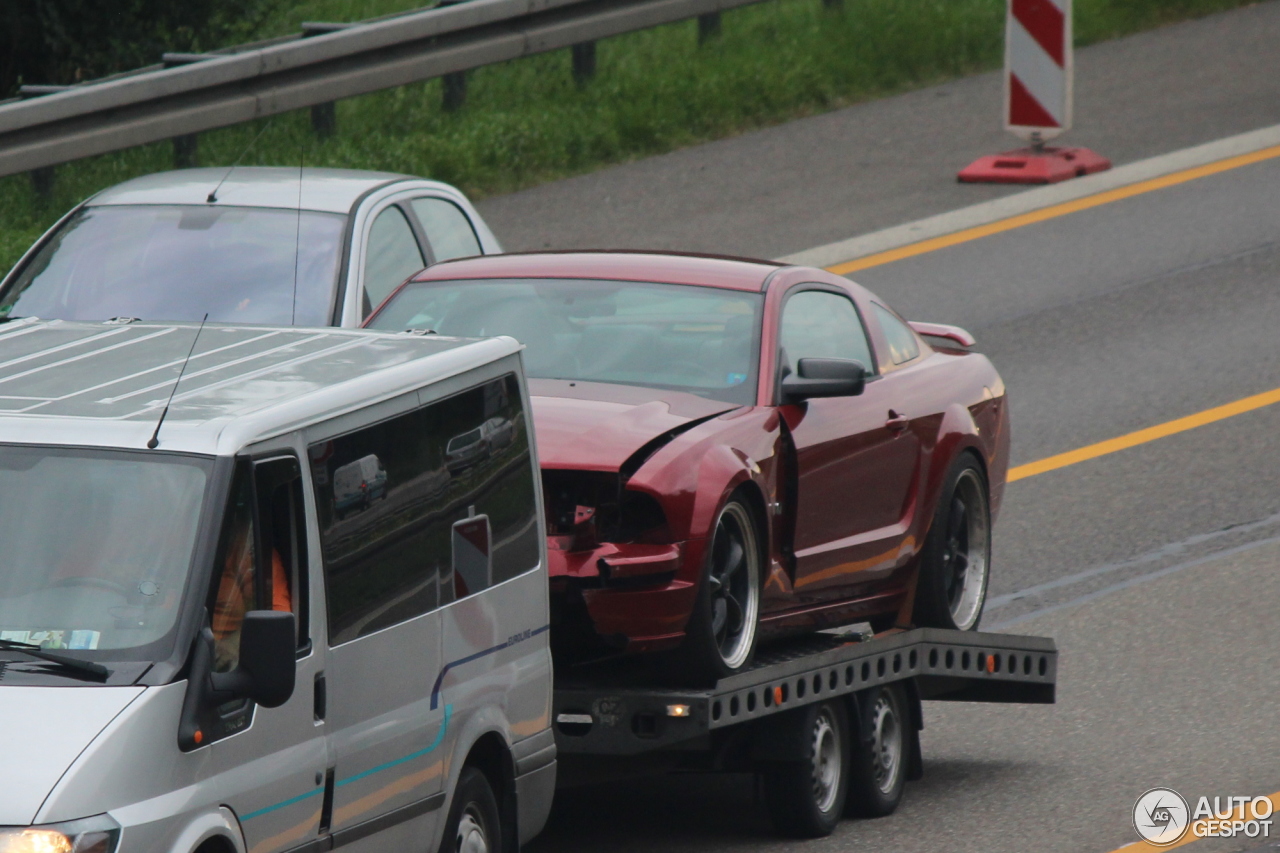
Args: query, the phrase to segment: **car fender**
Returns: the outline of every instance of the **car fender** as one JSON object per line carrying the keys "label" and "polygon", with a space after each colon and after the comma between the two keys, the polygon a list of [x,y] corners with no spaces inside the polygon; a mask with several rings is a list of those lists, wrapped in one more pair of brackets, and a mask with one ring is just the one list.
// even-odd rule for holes
{"label": "car fender", "polygon": [[985,441],[969,408],[958,403],[952,403],[944,410],[932,447],[923,465],[925,472],[925,481],[922,493],[923,500],[917,513],[917,540],[922,545],[927,534],[948,473],[956,458],[963,452],[973,451],[986,473],[990,464],[990,455]]}
{"label": "car fender", "polygon": [[172,853],[190,853],[199,849],[201,845],[216,838],[226,843],[237,853],[245,853],[245,847],[238,819],[230,809],[224,806],[215,810],[198,815],[179,833],[171,847]]}
{"label": "car fender", "polygon": [[[678,436],[648,459],[628,481],[627,488],[648,493],[662,504],[673,539],[679,541],[704,539],[708,537],[720,509],[733,491],[748,481],[753,482],[763,511],[775,500],[781,438],[778,414],[770,408],[751,407],[735,411],[707,422]],[[767,522],[760,532],[768,542],[771,538]]]}

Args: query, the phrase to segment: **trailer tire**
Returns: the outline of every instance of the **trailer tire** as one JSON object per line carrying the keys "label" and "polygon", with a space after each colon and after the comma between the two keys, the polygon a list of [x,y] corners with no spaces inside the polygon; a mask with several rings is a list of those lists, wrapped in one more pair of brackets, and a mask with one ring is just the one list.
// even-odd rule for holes
{"label": "trailer tire", "polygon": [[914,729],[905,692],[901,684],[896,683],[868,689],[858,694],[851,703],[857,710],[858,724],[850,761],[849,790],[845,813],[852,817],[882,817],[893,813],[901,802],[910,766]]}
{"label": "trailer tire", "polygon": [[842,816],[849,785],[850,741],[846,705],[840,701],[829,701],[814,704],[804,709],[802,729],[806,736],[807,757],[803,760],[777,763],[763,773],[765,797],[775,827],[785,835],[801,838],[825,837],[833,832]]}
{"label": "trailer tire", "polygon": [[503,853],[502,827],[497,800],[490,784],[484,773],[475,767],[463,767],[453,799],[439,853]]}

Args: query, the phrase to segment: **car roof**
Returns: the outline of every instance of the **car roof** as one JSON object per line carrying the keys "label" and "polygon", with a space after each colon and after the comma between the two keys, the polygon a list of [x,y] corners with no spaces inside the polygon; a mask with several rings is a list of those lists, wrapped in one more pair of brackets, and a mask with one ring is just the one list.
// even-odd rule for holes
{"label": "car roof", "polygon": [[185,369],[160,434],[160,449],[223,455],[234,454],[247,445],[385,399],[389,399],[517,352],[521,346],[510,338],[474,339],[377,333],[362,330],[286,328],[186,323],[102,323],[20,320],[0,326],[0,443],[75,445],[128,448],[145,448],[185,361]]}
{"label": "car roof", "polygon": [[412,181],[452,189],[445,185],[396,173],[320,168],[268,167],[217,167],[168,171],[141,176],[106,189],[89,200],[91,206],[115,205],[168,204],[205,205],[211,191],[217,186],[217,203],[239,206],[298,209],[347,214],[359,198],[374,189],[399,181]]}
{"label": "car roof", "polygon": [[572,252],[542,252],[488,256],[441,262],[414,276],[415,281],[502,278],[575,278],[682,284],[760,292],[769,275],[783,265],[768,261],[705,255],[624,251],[576,251]]}

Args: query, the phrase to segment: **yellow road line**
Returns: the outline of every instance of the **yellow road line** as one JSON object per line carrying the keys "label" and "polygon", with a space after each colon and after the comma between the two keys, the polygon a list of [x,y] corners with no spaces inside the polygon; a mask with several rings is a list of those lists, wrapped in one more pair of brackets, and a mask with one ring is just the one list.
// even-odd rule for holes
{"label": "yellow road line", "polygon": [[1280,402],[1280,387],[1273,390],[1245,398],[1154,426],[1016,467],[1009,470],[1007,480],[1011,482],[1092,459],[1242,414]]}
{"label": "yellow road line", "polygon": [[[1172,850],[1203,839],[1196,837],[1189,827],[1186,834],[1175,843],[1162,846],[1151,844],[1143,840],[1130,843],[1119,848],[1111,853],[1153,853],[1157,851],[1165,851]],[[1273,803],[1273,809],[1280,809],[1280,792],[1265,796]],[[1262,839],[1250,839],[1258,842]],[[1279,821],[1272,826],[1280,825]]]}
{"label": "yellow road line", "polygon": [[912,257],[1110,203],[1278,157],[1280,157],[1280,145],[1240,155],[1107,191],[994,222],[870,255],[854,260],[828,267],[829,271],[842,275]]}

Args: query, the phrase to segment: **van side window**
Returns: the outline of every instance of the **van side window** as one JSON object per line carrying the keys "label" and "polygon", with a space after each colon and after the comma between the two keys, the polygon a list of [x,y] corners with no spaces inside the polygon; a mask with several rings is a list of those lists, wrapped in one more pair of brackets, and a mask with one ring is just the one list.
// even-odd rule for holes
{"label": "van side window", "polygon": [[516,378],[509,375],[386,421],[308,448],[316,491],[325,572],[331,644],[343,643],[408,619],[536,567],[538,559],[534,480],[525,415]]}
{"label": "van side window", "polygon": [[[305,537],[298,533],[302,518],[298,462],[291,457],[253,465],[245,459],[237,467],[220,547],[210,609],[215,646],[215,672],[231,671],[239,662],[240,630],[246,611],[264,609],[299,613],[295,606],[295,590],[305,589]],[[306,639],[305,619],[300,615],[300,646]],[[270,555],[268,559],[258,559],[258,555]]]}

